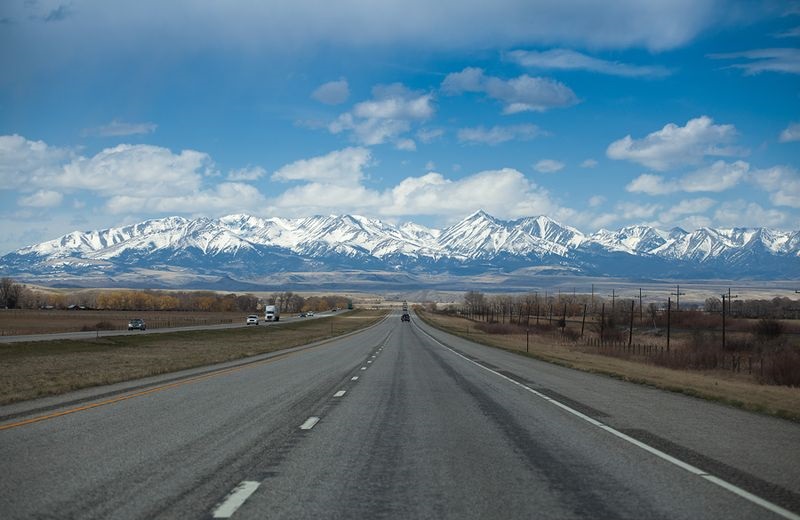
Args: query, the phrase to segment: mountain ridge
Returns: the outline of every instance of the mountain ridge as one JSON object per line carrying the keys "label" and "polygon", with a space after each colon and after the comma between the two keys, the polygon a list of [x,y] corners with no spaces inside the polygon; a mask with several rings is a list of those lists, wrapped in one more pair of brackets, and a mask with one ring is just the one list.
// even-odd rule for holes
{"label": "mountain ridge", "polygon": [[209,277],[259,285],[292,273],[354,272],[403,273],[413,277],[481,275],[490,272],[504,274],[528,270],[591,276],[662,278],[800,279],[800,231],[783,231],[765,228],[702,228],[689,232],[679,228],[664,230],[645,225],[627,226],[615,231],[602,229],[590,235],[543,215],[509,220],[499,219],[481,210],[444,229],[433,229],[410,222],[397,225],[357,215],[336,215],[289,218],[236,214],[215,218],[164,217],[120,227],[82,232],[74,231],[56,239],[28,246],[0,257],[0,273],[32,282],[65,279],[80,285],[82,279],[130,280],[138,272],[181,273],[181,280]]}

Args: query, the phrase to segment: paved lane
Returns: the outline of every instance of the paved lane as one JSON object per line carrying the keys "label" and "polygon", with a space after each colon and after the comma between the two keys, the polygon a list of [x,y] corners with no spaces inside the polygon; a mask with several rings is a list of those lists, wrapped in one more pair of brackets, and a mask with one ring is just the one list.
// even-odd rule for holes
{"label": "paved lane", "polygon": [[[394,317],[369,330],[325,345],[271,358],[95,408],[0,431],[0,510],[5,518],[56,517],[93,518],[364,518],[781,518],[800,510],[800,429],[798,425],[594,375],[584,374],[478,346]],[[712,479],[732,483],[753,496],[741,498]],[[701,468],[702,475],[692,474],[682,463]],[[654,453],[677,457],[672,462]],[[652,452],[630,441],[656,448]]]}

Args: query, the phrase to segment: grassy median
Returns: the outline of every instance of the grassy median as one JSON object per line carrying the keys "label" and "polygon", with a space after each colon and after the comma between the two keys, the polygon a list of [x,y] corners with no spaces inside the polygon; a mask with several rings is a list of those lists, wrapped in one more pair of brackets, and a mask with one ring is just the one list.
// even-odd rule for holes
{"label": "grassy median", "polygon": [[525,352],[526,336],[489,334],[479,329],[474,322],[461,317],[417,311],[419,315],[428,323],[442,330],[488,346],[499,348],[571,368],[610,376],[671,391],[716,401],[745,409],[800,422],[800,388],[759,384],[724,371],[707,371],[677,370],[605,355],[591,353],[559,343],[552,338],[531,333],[527,345],[529,352]]}
{"label": "grassy median", "polygon": [[387,313],[383,310],[355,310],[334,316],[277,325],[259,325],[258,327],[102,337],[94,339],[14,343],[0,346],[0,404],[4,404],[63,393],[83,388],[109,384],[218,363],[281,350],[352,332],[375,323]]}

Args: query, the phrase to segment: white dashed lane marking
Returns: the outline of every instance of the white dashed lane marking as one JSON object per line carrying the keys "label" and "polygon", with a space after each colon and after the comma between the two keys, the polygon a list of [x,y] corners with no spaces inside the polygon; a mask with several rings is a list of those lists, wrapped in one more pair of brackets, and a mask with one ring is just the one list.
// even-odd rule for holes
{"label": "white dashed lane marking", "polygon": [[250,481],[242,481],[226,498],[222,503],[217,506],[213,512],[213,518],[218,519],[230,518],[241,506],[256,490],[260,486],[260,482]]}
{"label": "white dashed lane marking", "polygon": [[320,420],[320,418],[318,417],[312,416],[307,419],[300,427],[301,430],[309,430],[313,428]]}

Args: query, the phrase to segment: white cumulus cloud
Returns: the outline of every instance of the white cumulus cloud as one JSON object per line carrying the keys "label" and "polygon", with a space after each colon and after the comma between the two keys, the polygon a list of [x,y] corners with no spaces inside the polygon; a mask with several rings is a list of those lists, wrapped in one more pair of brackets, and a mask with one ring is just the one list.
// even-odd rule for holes
{"label": "white cumulus cloud", "polygon": [[529,181],[521,172],[510,168],[484,171],[458,179],[448,179],[441,174],[433,172],[420,177],[410,177],[405,179],[385,194],[387,206],[380,210],[382,214],[391,216],[412,215],[434,215],[438,216],[463,215],[481,208],[498,217],[511,218],[540,214],[557,214],[561,209],[546,190]]}
{"label": "white cumulus cloud", "polygon": [[[357,103],[351,111],[341,115],[327,126],[330,132],[336,134],[351,130],[354,141],[364,145],[374,145],[390,142],[404,146],[402,142],[398,143],[402,135],[410,131],[413,124],[422,122],[432,117],[435,112],[432,94],[412,91],[400,84],[373,87],[373,99]],[[407,150],[408,144],[404,143]]]}
{"label": "white cumulus cloud", "polygon": [[263,167],[257,166],[248,166],[243,168],[232,170],[228,173],[227,179],[230,181],[255,181],[265,176],[267,172]]}
{"label": "white cumulus cloud", "polygon": [[660,221],[666,224],[674,223],[680,218],[690,215],[700,215],[706,212],[718,203],[715,200],[706,197],[700,198],[683,200],[669,207],[667,210],[660,214]]}
{"label": "white cumulus cloud", "polygon": [[739,199],[723,202],[714,213],[714,219],[717,225],[732,227],[763,227],[780,228],[786,225],[789,219],[785,213],[779,210],[765,208],[756,203]]}
{"label": "white cumulus cloud", "polygon": [[644,174],[639,176],[626,186],[626,191],[643,193],[651,195],[663,195],[678,192],[721,192],[732,188],[745,179],[750,168],[749,164],[743,161],[738,161],[730,163],[720,160],[707,167],[699,169],[676,179],[667,179],[662,175]]}
{"label": "white cumulus cloud", "polygon": [[44,141],[32,141],[16,134],[0,136],[0,189],[8,189],[28,185],[39,186],[47,188],[49,180],[62,163],[72,158],[74,154],[70,149],[48,146]]}
{"label": "white cumulus cloud", "polygon": [[751,181],[769,193],[772,203],[779,206],[786,206],[796,208],[800,208],[800,172],[795,168],[788,166],[777,166],[772,168],[756,170],[751,173],[750,178]]}
{"label": "white cumulus cloud", "polygon": [[114,214],[139,214],[143,212],[168,214],[177,212],[181,213],[210,215],[237,212],[259,212],[266,206],[266,200],[259,190],[249,184],[225,182],[212,187],[179,193],[160,193],[154,196],[150,196],[145,192],[131,192],[110,197],[106,204],[107,212]]}
{"label": "white cumulus cloud", "polygon": [[537,126],[532,124],[523,124],[521,125],[499,126],[494,126],[488,129],[482,126],[470,128],[463,128],[458,131],[458,140],[463,143],[496,145],[505,142],[515,140],[529,140],[547,134]]}
{"label": "white cumulus cloud", "polygon": [[448,74],[442,82],[441,88],[444,93],[451,95],[455,95],[463,93],[482,93],[503,103],[504,107],[503,112],[509,114],[527,111],[543,112],[551,109],[572,106],[579,102],[574,92],[567,86],[553,79],[524,75],[508,80],[485,75],[483,70],[479,68],[467,67],[460,72]]}
{"label": "white cumulus cloud", "polygon": [[800,123],[791,123],[788,127],[781,132],[779,140],[783,143],[796,141],[800,141]]}
{"label": "white cumulus cloud", "polygon": [[346,79],[342,78],[338,80],[328,82],[318,87],[312,94],[313,98],[322,103],[332,105],[337,105],[345,102],[348,98],[350,93],[349,89],[349,85]]}
{"label": "white cumulus cloud", "polygon": [[39,208],[55,207],[61,204],[63,197],[61,193],[51,190],[38,190],[38,191],[28,196],[21,197],[17,203],[21,206]]}
{"label": "white cumulus cloud", "polygon": [[559,161],[551,159],[542,159],[535,164],[534,167],[535,170],[541,173],[553,173],[557,172],[561,170],[565,167],[565,164]]}
{"label": "white cumulus cloud", "polygon": [[342,150],[334,151],[322,156],[299,160],[284,166],[273,173],[272,179],[278,181],[305,181],[313,183],[320,183],[343,186],[351,186],[361,181],[364,177],[364,169],[371,163],[371,155],[368,149],[360,147],[350,147]]}
{"label": "white cumulus cloud", "polygon": [[212,162],[207,154],[191,150],[184,150],[177,154],[172,153],[169,149],[150,145],[134,145],[123,144],[105,149],[90,158],[80,157],[65,165],[62,170],[50,178],[55,185],[67,189],[79,189],[98,192],[106,195],[135,190],[146,191],[150,196],[157,197],[161,194],[196,190],[201,187],[203,175],[211,172]]}
{"label": "white cumulus cloud", "polygon": [[607,156],[612,159],[633,161],[659,171],[667,170],[676,166],[699,163],[705,156],[727,156],[740,154],[741,151],[727,145],[736,137],[737,133],[734,125],[716,125],[710,117],[702,116],[690,120],[682,127],[672,123],[666,125],[660,130],[651,133],[641,139],[635,139],[628,135],[621,139],[613,142],[607,148]]}

